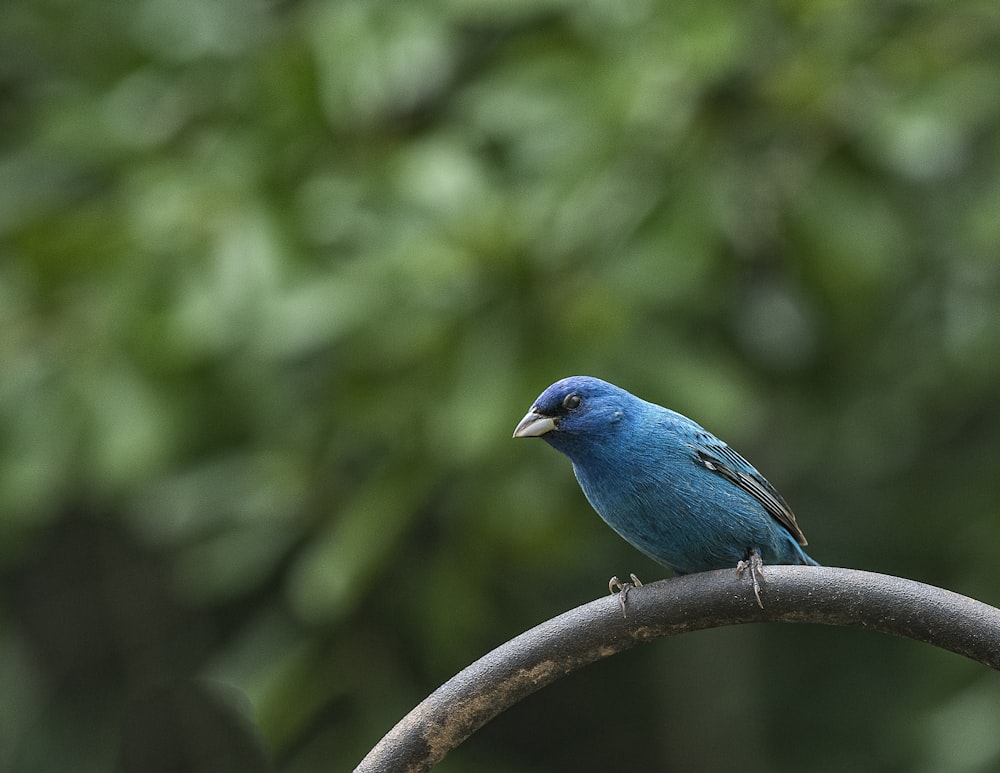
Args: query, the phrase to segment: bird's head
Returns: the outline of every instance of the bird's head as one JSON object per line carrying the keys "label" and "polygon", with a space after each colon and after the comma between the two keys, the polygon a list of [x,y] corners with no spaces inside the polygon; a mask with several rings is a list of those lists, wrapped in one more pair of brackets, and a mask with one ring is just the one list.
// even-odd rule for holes
{"label": "bird's head", "polygon": [[536,400],[529,411],[518,424],[513,434],[514,438],[541,437],[554,447],[572,457],[576,451],[589,447],[603,439],[613,436],[618,426],[629,414],[629,408],[640,401],[628,392],[607,382],[589,376],[572,376],[556,382],[546,389]]}

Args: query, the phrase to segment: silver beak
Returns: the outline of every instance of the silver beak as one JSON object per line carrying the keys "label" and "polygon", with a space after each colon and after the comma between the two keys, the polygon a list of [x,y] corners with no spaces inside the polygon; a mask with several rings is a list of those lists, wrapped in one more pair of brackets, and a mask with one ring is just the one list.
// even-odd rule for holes
{"label": "silver beak", "polygon": [[518,424],[513,433],[513,438],[534,437],[538,437],[557,428],[555,420],[551,417],[544,416],[532,410],[527,413]]}

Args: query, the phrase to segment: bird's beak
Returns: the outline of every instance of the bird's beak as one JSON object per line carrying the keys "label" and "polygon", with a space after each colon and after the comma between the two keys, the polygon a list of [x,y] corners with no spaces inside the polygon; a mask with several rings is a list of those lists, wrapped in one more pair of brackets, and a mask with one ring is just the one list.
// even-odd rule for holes
{"label": "bird's beak", "polygon": [[513,438],[536,437],[543,435],[552,430],[556,429],[555,418],[544,416],[532,410],[527,413],[518,424],[513,434]]}

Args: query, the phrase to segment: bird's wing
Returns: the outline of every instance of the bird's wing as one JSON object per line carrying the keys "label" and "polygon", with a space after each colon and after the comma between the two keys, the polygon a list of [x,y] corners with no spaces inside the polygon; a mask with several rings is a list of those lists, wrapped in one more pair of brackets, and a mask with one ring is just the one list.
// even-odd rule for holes
{"label": "bird's wing", "polygon": [[697,432],[693,443],[687,443],[694,453],[696,462],[742,489],[759,501],[766,511],[785,527],[801,546],[807,545],[807,540],[797,524],[792,510],[775,488],[745,459],[721,440],[706,432]]}

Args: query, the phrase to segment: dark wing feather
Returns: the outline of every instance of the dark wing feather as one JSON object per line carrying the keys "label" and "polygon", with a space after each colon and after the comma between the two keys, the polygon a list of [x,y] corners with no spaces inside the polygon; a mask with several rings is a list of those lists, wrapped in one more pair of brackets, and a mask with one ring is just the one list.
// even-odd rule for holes
{"label": "dark wing feather", "polygon": [[801,546],[808,545],[807,540],[797,524],[792,510],[775,488],[744,458],[722,441],[706,432],[699,432],[695,437],[696,442],[688,445],[694,452],[696,461],[706,468],[732,483],[758,500],[768,513],[787,529]]}

